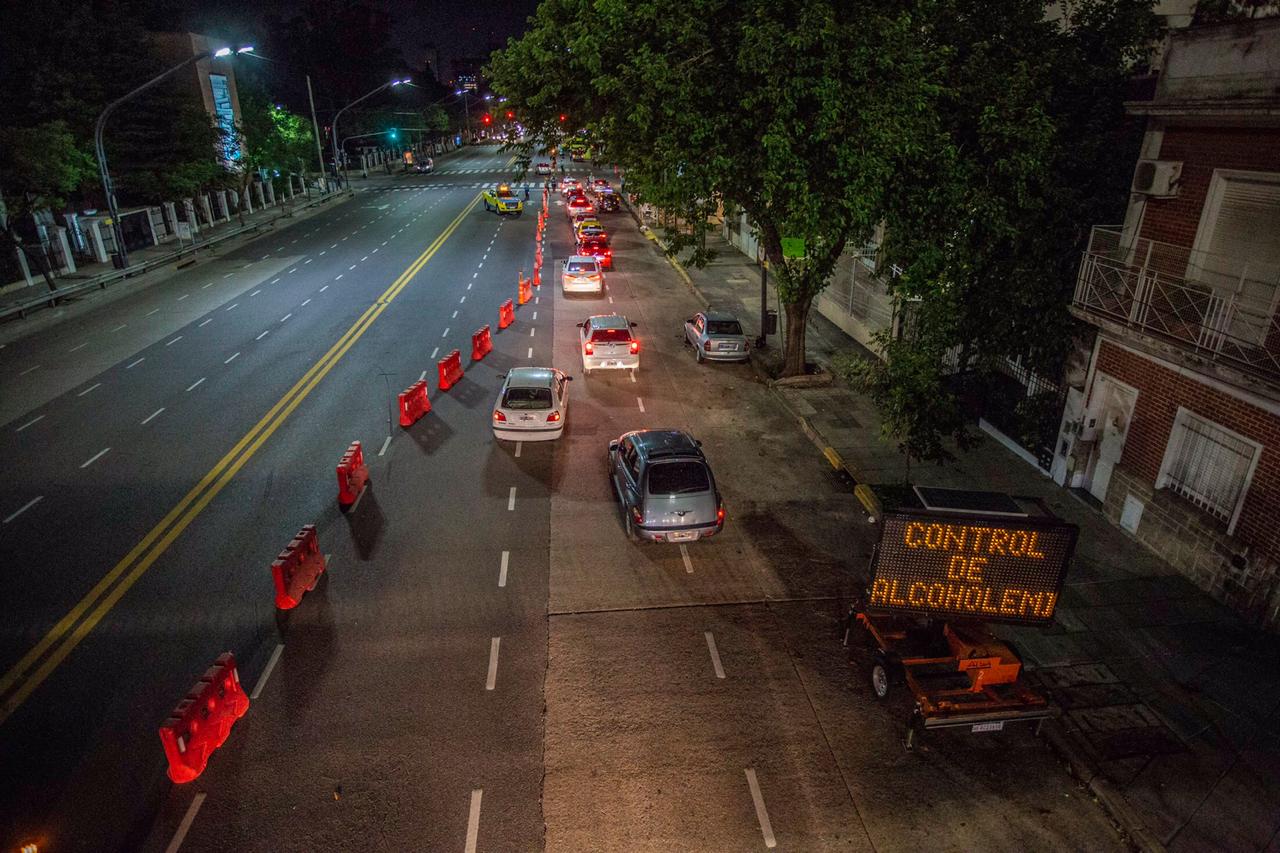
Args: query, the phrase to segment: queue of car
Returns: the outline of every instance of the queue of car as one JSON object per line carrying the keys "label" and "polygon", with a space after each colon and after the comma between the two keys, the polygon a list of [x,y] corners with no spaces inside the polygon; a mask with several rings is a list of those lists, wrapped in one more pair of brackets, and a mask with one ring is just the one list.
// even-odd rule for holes
{"label": "queue of car", "polygon": [[[632,541],[684,543],[711,537],[723,529],[726,512],[711,469],[699,442],[684,431],[655,429],[626,432],[608,444],[607,463],[611,485],[622,510],[625,532]],[[613,268],[613,253],[600,214],[620,210],[620,200],[607,180],[597,179],[587,184],[569,177],[559,187],[577,248],[561,267],[561,294],[602,297],[606,291],[605,270]],[[493,411],[494,437],[514,441],[552,440],[562,437],[567,420],[569,376],[552,367],[521,367],[507,372]],[[603,370],[626,370],[634,377],[640,366],[641,342],[634,332],[638,325],[617,313],[592,314],[577,325],[579,353],[584,377]],[[749,358],[749,344],[738,320],[728,313],[709,310],[697,313],[684,324],[684,343],[694,349],[696,361],[742,361]],[[537,174],[552,174],[551,163],[537,163]]]}

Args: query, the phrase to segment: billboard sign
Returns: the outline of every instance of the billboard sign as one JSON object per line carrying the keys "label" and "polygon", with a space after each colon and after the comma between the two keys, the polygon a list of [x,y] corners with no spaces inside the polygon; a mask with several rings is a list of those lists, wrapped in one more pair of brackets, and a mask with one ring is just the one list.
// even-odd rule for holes
{"label": "billboard sign", "polygon": [[993,622],[1043,624],[1051,622],[1079,532],[1076,526],[1057,519],[1032,517],[1011,519],[899,510],[885,512],[880,539],[873,561],[867,600],[867,610],[912,612],[938,618],[961,617]]}

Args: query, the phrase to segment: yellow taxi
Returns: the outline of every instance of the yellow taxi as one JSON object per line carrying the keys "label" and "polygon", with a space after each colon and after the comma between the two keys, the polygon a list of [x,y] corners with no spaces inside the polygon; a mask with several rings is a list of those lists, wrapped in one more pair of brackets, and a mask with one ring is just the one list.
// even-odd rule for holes
{"label": "yellow taxi", "polygon": [[599,233],[604,232],[604,228],[598,219],[590,216],[574,223],[574,232],[575,240],[581,240],[582,238],[584,229],[591,229],[595,230]]}
{"label": "yellow taxi", "polygon": [[500,214],[506,214],[521,215],[523,208],[523,202],[508,184],[503,183],[491,188],[487,188],[481,193],[485,209],[495,211]]}

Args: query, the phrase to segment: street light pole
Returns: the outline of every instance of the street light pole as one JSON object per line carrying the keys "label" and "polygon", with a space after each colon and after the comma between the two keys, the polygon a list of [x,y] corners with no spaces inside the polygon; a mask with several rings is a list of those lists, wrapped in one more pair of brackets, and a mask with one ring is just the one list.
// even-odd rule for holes
{"label": "street light pole", "polygon": [[313,124],[317,154],[319,171],[321,179],[325,181],[326,191],[327,189],[327,177],[324,169],[320,135],[316,113],[310,75],[305,75]]}
{"label": "street light pole", "polygon": [[[331,137],[335,167],[335,173],[338,167],[338,121],[341,115],[351,107],[384,90],[403,83],[409,83],[411,78],[405,78],[388,82],[381,85],[340,109],[334,116],[331,131]],[[349,175],[344,158],[343,169],[344,181],[349,190]]]}
{"label": "street light pole", "polygon": [[[106,122],[112,113],[121,105],[162,82],[174,74],[193,64],[212,56],[223,57],[231,55],[233,51],[229,48],[222,48],[216,51],[203,51],[161,73],[107,105],[96,121],[94,133],[94,144],[107,206],[111,221],[119,268],[124,269],[128,267],[128,253],[125,245],[113,183],[109,172],[103,137]],[[253,52],[253,47],[247,46],[236,49],[235,53]]]}

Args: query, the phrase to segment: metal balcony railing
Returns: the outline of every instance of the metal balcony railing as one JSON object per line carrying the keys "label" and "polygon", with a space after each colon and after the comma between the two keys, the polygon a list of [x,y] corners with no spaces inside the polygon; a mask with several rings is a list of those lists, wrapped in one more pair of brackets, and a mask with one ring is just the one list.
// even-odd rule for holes
{"label": "metal balcony railing", "polygon": [[1280,381],[1280,323],[1277,318],[1280,296],[1280,272],[1262,271],[1265,279],[1249,273],[1248,266],[1224,257],[1145,239],[1124,242],[1120,228],[1095,226],[1082,262],[1072,304],[1082,315],[1115,322],[1183,345],[1205,359],[1231,365],[1272,381]]}

